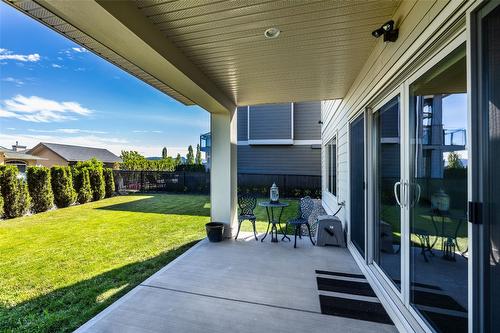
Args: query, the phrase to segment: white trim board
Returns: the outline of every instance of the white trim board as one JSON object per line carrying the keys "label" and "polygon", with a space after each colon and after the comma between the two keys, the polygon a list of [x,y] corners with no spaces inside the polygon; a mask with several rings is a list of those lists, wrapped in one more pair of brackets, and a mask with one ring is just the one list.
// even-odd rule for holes
{"label": "white trim board", "polygon": [[322,141],[320,140],[303,140],[281,139],[263,139],[261,140],[241,140],[236,143],[239,145],[321,145]]}

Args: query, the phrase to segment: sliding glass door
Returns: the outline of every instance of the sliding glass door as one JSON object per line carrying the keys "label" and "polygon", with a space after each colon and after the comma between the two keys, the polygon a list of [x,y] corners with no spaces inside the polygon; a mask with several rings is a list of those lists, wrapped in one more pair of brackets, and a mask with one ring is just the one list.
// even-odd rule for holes
{"label": "sliding glass door", "polygon": [[479,65],[478,70],[478,77],[479,89],[475,91],[478,102],[478,111],[476,115],[480,127],[477,134],[479,151],[475,155],[482,156],[474,166],[475,175],[479,181],[474,188],[473,198],[476,214],[471,214],[470,218],[472,222],[477,223],[476,228],[481,234],[480,249],[475,257],[480,264],[472,266],[480,268],[478,288],[474,289],[479,292],[480,313],[479,320],[481,324],[476,326],[485,332],[500,332],[500,164],[499,160],[500,152],[500,3],[492,1],[479,11],[477,33],[479,44],[477,52]]}
{"label": "sliding glass door", "polygon": [[468,231],[467,219],[468,181],[467,171],[469,159],[466,138],[467,124],[467,98],[466,53],[465,44],[450,53],[442,60],[411,83],[409,90],[409,179],[405,182],[410,231],[409,250],[410,263],[409,270],[410,285],[409,296],[411,306],[438,332],[467,332],[468,322]]}
{"label": "sliding glass door", "polygon": [[365,162],[364,153],[365,149],[364,130],[364,115],[361,115],[350,124],[349,134],[350,146],[349,152],[350,156],[350,229],[351,242],[355,245],[361,255],[365,258],[365,171]]}
{"label": "sliding glass door", "polygon": [[373,260],[382,270],[398,290],[401,290],[401,213],[400,200],[401,178],[401,135],[400,96],[398,95],[377,109],[373,115],[372,137],[373,141],[374,187],[374,249]]}

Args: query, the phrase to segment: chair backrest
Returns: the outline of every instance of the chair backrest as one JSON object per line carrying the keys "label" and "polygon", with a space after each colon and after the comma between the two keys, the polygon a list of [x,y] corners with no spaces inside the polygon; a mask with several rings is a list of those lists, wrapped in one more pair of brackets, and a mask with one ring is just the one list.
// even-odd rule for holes
{"label": "chair backrest", "polygon": [[243,194],[238,197],[238,203],[240,210],[240,214],[242,215],[246,215],[253,214],[253,210],[255,209],[257,202],[257,201],[256,197],[250,194]]}
{"label": "chair backrest", "polygon": [[299,207],[300,211],[300,217],[304,219],[308,220],[314,209],[315,203],[314,205],[314,200],[308,196],[307,196],[300,199]]}

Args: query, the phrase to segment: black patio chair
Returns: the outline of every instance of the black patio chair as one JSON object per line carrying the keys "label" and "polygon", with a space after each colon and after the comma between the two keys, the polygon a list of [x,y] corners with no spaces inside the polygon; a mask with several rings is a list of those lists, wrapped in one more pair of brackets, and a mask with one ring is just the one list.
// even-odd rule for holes
{"label": "black patio chair", "polygon": [[256,206],[257,202],[256,197],[250,194],[243,194],[238,197],[238,204],[240,209],[240,213],[238,217],[238,230],[235,239],[236,240],[240,231],[241,223],[246,220],[250,221],[252,223],[254,235],[257,242],[258,240],[255,223],[256,221],[256,217],[253,212]]}
{"label": "black patio chair", "polygon": [[315,244],[312,238],[311,231],[309,223],[309,219],[314,209],[314,201],[308,196],[300,199],[299,208],[299,212],[297,218],[287,221],[287,228],[289,224],[290,225],[294,226],[295,229],[294,248],[296,248],[296,241],[298,233],[301,238],[301,226],[304,225],[307,227],[309,235],[310,240],[313,245]]}

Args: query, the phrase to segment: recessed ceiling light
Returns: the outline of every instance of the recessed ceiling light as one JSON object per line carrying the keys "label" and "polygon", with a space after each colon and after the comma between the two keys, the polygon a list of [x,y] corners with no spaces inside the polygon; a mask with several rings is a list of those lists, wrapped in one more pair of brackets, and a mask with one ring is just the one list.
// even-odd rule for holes
{"label": "recessed ceiling light", "polygon": [[264,33],[264,36],[269,39],[273,39],[278,37],[279,36],[281,31],[277,28],[276,27],[272,27],[267,29],[266,29]]}

